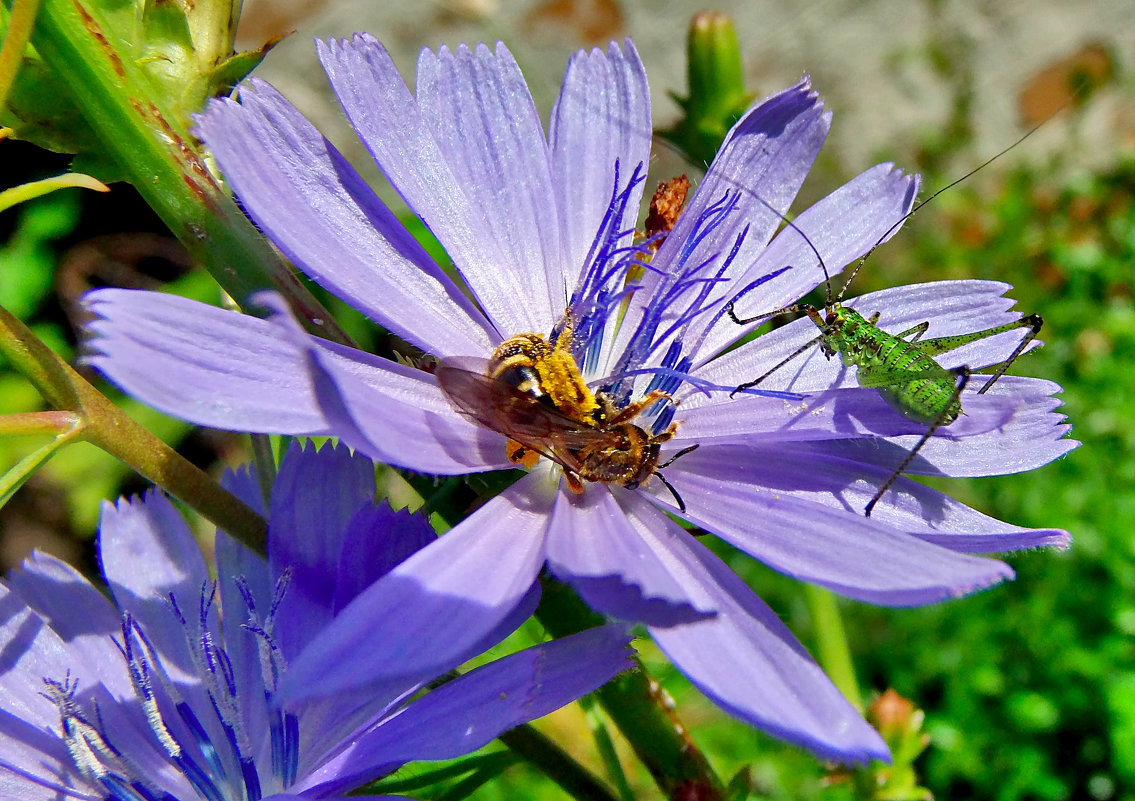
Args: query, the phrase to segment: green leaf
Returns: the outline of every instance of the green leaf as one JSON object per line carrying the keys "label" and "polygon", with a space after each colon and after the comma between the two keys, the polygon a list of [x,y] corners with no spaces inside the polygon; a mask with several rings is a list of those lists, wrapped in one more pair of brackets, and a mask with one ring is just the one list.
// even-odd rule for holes
{"label": "green leaf", "polygon": [[19,489],[30,478],[32,474],[42,466],[64,445],[70,440],[72,434],[68,433],[53,437],[51,441],[37,449],[20,460],[15,466],[0,477],[0,508],[2,508]]}
{"label": "green leaf", "polygon": [[256,50],[240,52],[222,61],[210,71],[206,75],[209,87],[206,93],[210,96],[226,94],[252,71],[263,59],[269,50],[279,41],[275,39],[266,43]]}
{"label": "green leaf", "polygon": [[[485,776],[492,778],[519,761],[519,757],[508,751],[497,751],[490,753],[464,757],[412,775],[408,775],[401,772],[371,784],[363,789],[369,794],[395,794],[416,793],[420,795],[432,797],[438,794],[436,788],[442,787],[452,779],[461,779],[456,786],[460,786],[470,776]],[[418,770],[422,767],[420,763],[413,766],[413,770]],[[435,787],[433,792],[426,793],[420,792]],[[478,784],[488,779],[482,779]]]}
{"label": "green leaf", "polygon": [[[66,153],[92,152],[98,149],[97,138],[75,103],[67,89],[46,66],[30,46],[9,93],[8,103],[0,111],[0,123],[12,129],[11,137],[29,142],[53,152]],[[8,11],[0,5],[0,35],[7,35]]]}
{"label": "green leaf", "polygon": [[109,191],[109,187],[91,176],[80,173],[66,173],[57,176],[27,183],[0,192],[0,212],[14,206],[45,195],[62,188],[85,188],[103,192]]}

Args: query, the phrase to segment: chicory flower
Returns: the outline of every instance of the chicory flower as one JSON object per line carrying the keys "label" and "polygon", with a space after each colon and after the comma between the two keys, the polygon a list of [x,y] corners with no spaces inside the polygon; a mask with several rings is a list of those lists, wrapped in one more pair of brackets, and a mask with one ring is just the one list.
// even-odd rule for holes
{"label": "chicory flower", "polygon": [[[501,343],[523,333],[550,344],[569,326],[571,363],[590,392],[602,391],[616,414],[657,388],[669,395],[631,421],[656,448],[657,466],[695,444],[662,472],[640,480],[565,482],[559,465],[548,458],[405,566],[403,590],[437,613],[436,648],[467,649],[525,594],[544,564],[601,612],[646,623],[659,645],[695,684],[727,711],[822,755],[855,760],[886,756],[886,748],[767,606],[726,565],[668,515],[675,513],[786,574],[863,601],[898,606],[931,603],[971,592],[1013,575],[1006,563],[973,555],[1068,542],[1064,531],[1024,529],[995,520],[904,477],[865,519],[862,508],[925,428],[892,409],[877,390],[857,386],[853,372],[812,352],[771,376],[756,392],[733,395],[730,390],[764,372],[816,333],[805,318],[719,356],[748,331],[728,319],[728,301],[747,315],[791,304],[823,280],[817,253],[833,275],[891,233],[913,205],[918,180],[884,163],[869,169],[804,212],[774,238],[827,133],[831,118],[805,80],[754,105],[733,128],[704,179],[664,241],[634,241],[652,129],[646,75],[631,43],[573,56],[545,134],[518,67],[505,47],[422,51],[412,94],[377,40],[362,36],[318,44],[320,57],[346,114],[389,182],[444,246],[465,286],[451,281],[327,140],[267,83],[253,79],[236,100],[215,101],[198,121],[200,133],[253,220],[308,275],[447,367],[489,357]],[[426,473],[449,475],[514,466],[515,448],[471,406],[444,394],[431,374],[306,335],[273,294],[257,298],[273,313],[263,320],[159,294],[103,289],[88,295],[95,365],[118,385],[156,407],[203,425],[260,432],[331,435],[378,460]],[[955,476],[1029,470],[1070,450],[1051,382],[1005,376],[988,395],[965,392],[963,419],[937,433],[908,471]],[[953,281],[897,288],[848,301],[896,332],[930,319],[929,336],[972,331],[1017,319],[1002,283]],[[343,623],[330,659],[293,664],[297,696],[352,686],[376,667],[365,647],[360,619]],[[948,355],[977,364],[996,363],[1013,348],[998,336]]]}
{"label": "chicory flower", "polygon": [[[425,520],[374,502],[374,465],[344,448],[292,449],[283,462],[270,501],[268,561],[218,531],[216,543],[218,579],[214,581],[190,529],[170,502],[158,492],[104,506],[99,541],[102,569],[114,600],[109,600],[70,566],[37,552],[0,587],[4,651],[0,783],[5,798],[110,800],[312,798],[337,797],[412,760],[450,758],[475,750],[505,730],[553,710],[596,688],[629,665],[626,633],[606,626],[493,661],[407,703],[434,674],[424,675],[415,654],[372,636],[366,647],[386,665],[363,692],[323,694],[304,703],[282,699],[278,692],[292,662],[322,658],[325,628],[409,555],[427,550],[436,537]],[[395,604],[382,611],[411,637],[421,618],[415,608]],[[230,488],[259,507],[257,482],[246,472],[230,477]]]}

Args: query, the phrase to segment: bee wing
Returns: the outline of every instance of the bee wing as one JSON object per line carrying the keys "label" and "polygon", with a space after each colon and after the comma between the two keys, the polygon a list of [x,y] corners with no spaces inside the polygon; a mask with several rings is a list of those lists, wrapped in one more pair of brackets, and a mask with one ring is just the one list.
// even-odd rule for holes
{"label": "bee wing", "polygon": [[593,428],[562,413],[504,380],[494,378],[447,360],[438,362],[435,372],[436,381],[451,404],[461,413],[483,425],[516,441],[573,471],[578,471],[579,461],[571,451],[593,446],[603,446],[611,443],[612,433]]}

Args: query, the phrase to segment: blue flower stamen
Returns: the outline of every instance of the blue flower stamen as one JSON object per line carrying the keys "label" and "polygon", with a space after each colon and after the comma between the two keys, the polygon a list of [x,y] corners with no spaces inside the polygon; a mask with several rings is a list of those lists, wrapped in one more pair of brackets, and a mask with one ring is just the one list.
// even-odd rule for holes
{"label": "blue flower stamen", "polygon": [[[576,340],[573,344],[573,354],[586,371],[596,365],[601,344],[609,323],[614,318],[625,287],[616,288],[617,283],[626,283],[631,271],[639,268],[657,272],[646,257],[648,246],[657,236],[640,243],[620,244],[626,240],[633,240],[635,229],[611,230],[624,216],[634,190],[645,181],[644,165],[639,162],[624,188],[620,189],[620,163],[615,161],[611,200],[589,250],[579,282],[569,302],[574,318]],[[562,326],[562,321],[553,331],[553,340]],[[612,302],[612,297],[617,291],[619,300]]]}
{"label": "blue flower stamen", "polygon": [[298,717],[293,713],[284,711],[276,706],[274,698],[280,675],[284,669],[282,653],[273,636],[276,614],[282,603],[292,576],[290,569],[284,571],[276,583],[267,615],[260,621],[254,597],[244,577],[237,577],[236,585],[246,605],[247,619],[241,627],[256,638],[260,660],[261,676],[265,687],[264,696],[269,709],[269,728],[272,772],[280,781],[283,787],[287,787],[294,783],[298,774],[299,752],[299,740]]}
{"label": "blue flower stamen", "polygon": [[265,697],[269,705],[269,726],[271,761],[273,775],[283,778],[287,762],[287,746],[285,739],[282,709],[272,707],[271,694],[266,692]]}
{"label": "blue flower stamen", "polygon": [[281,777],[284,787],[290,787],[297,780],[299,764],[299,744],[300,740],[299,729],[299,720],[296,714],[289,712],[284,712],[285,752],[284,768]]}
{"label": "blue flower stamen", "polygon": [[98,781],[108,793],[108,799],[115,801],[158,801],[155,797],[140,787],[128,782],[121,777],[111,774],[106,774],[99,777]]}
{"label": "blue flower stamen", "polygon": [[64,742],[75,766],[82,774],[106,790],[108,799],[115,801],[165,801],[169,796],[165,793],[155,793],[136,777],[144,775],[131,761],[104,736],[100,717],[97,725],[88,720],[83,714],[75,698],[79,682],[68,673],[62,682],[46,678],[42,680],[47,690],[39,694],[54,704],[58,710]]}
{"label": "blue flower stamen", "polygon": [[726,302],[721,304],[710,321],[704,328],[696,341],[696,348],[700,346],[708,334],[727,313],[728,304],[734,304],[743,297],[757,288],[793,268],[791,264],[765,274],[752,281],[736,293]]}
{"label": "blue flower stamen", "polygon": [[571,304],[575,306],[584,302],[590,293],[600,288],[605,281],[596,280],[604,273],[603,265],[611,263],[613,250],[618,247],[619,240],[633,235],[634,229],[613,232],[611,228],[623,219],[632,194],[635,188],[646,180],[644,166],[641,161],[635,168],[624,190],[619,191],[620,173],[620,161],[615,159],[612,196],[584,262],[586,266],[581,275],[580,280],[572,295]]}
{"label": "blue flower stamen", "polygon": [[241,770],[246,793],[247,801],[259,801],[262,796],[259,776],[253,759],[249,757],[245,757],[241,759]]}
{"label": "blue flower stamen", "polygon": [[[699,316],[713,309],[716,305],[706,302],[712,287],[725,280],[723,275],[735,258],[747,234],[747,227],[738,234],[729,253],[712,275],[705,275],[706,270],[719,261],[719,254],[714,253],[693,264],[689,263],[699,245],[735,211],[741,194],[727,190],[699,215],[671,268],[656,287],[653,301],[645,310],[614,371],[616,375],[622,376],[646,363],[664,342]],[[696,296],[676,319],[668,325],[663,336],[657,335],[667,313],[696,287],[698,291]],[[620,380],[612,383],[612,391],[618,402],[625,404],[629,399],[633,387],[623,385]]]}

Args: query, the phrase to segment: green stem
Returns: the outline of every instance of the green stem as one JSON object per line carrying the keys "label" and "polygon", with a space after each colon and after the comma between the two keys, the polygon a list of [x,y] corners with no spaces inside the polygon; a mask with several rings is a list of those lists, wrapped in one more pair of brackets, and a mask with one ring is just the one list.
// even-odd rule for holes
{"label": "green stem", "polygon": [[47,434],[58,435],[76,433],[82,428],[82,418],[72,412],[56,411],[21,413],[0,416],[0,436],[9,436]]}
{"label": "green stem", "polygon": [[592,695],[579,700],[584,709],[601,759],[621,801],[634,801],[635,797],[619,758],[608,727]]}
{"label": "green stem", "polygon": [[[724,787],[676,714],[668,696],[640,665],[638,669],[624,672],[595,692],[607,714],[629,742],[662,791],[671,799],[690,798],[718,801],[724,797]],[[605,623],[604,619],[592,610],[565,584],[545,576],[543,580],[543,595],[536,616],[552,636],[559,638]]]}
{"label": "green stem", "polygon": [[77,415],[65,411],[10,415],[0,419],[0,432],[6,435],[15,434],[33,434],[54,433],[52,440],[24,457],[0,478],[0,507],[4,506],[31,476],[34,472],[40,468],[62,447],[80,435],[84,427],[84,421]]}
{"label": "green stem", "polygon": [[805,595],[815,628],[819,662],[833,682],[850,702],[862,713],[863,705],[846,634],[839,609],[836,596],[828,590],[813,584],[804,584]]}
{"label": "green stem", "polygon": [[537,767],[554,782],[573,797],[585,801],[618,801],[601,780],[581,765],[549,738],[528,724],[503,733],[499,738],[511,750]]}
{"label": "green stem", "polygon": [[231,535],[259,553],[265,553],[267,524],[261,517],[169,446],[126,415],[33,334],[19,319],[0,306],[0,353],[37,388],[51,406],[78,414],[85,421],[81,436],[114,456],[182,501]]}
{"label": "green stem", "polygon": [[37,12],[40,4],[40,0],[13,0],[11,13],[8,23],[7,32],[0,50],[0,110],[5,107],[9,93],[13,85],[33,29]]}
{"label": "green stem", "polygon": [[252,459],[264,509],[270,509],[272,489],[276,480],[277,468],[270,435],[258,434],[249,434],[251,443]]}
{"label": "green stem", "polygon": [[63,85],[71,88],[76,102],[107,153],[112,156],[139,192],[196,260],[206,267],[227,293],[243,306],[255,291],[271,288],[281,292],[313,333],[343,343],[350,341],[331,316],[299,281],[211,175],[196,141],[168,108],[162,95],[113,28],[104,22],[97,4],[81,0],[44,0],[31,42]]}

